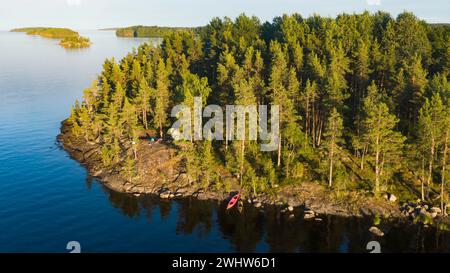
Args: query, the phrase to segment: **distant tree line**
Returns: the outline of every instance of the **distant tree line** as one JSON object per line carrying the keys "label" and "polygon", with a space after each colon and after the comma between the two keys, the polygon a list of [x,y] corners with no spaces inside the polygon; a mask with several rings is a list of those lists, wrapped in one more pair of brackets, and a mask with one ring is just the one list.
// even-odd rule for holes
{"label": "distant tree line", "polygon": [[30,27],[28,28],[22,28],[12,29],[11,32],[24,32],[29,35],[38,35],[46,38],[59,39],[67,38],[72,37],[77,37],[79,36],[78,32],[65,28],[58,28],[36,27]]}
{"label": "distant tree line", "polygon": [[202,28],[175,27],[171,27],[149,26],[130,26],[132,27],[120,28],[116,29],[116,35],[119,37],[128,37],[151,38],[162,38],[174,32],[179,31],[188,31],[192,30],[192,31],[196,32]]}
{"label": "distant tree line", "polygon": [[367,12],[360,14],[342,14],[333,19],[315,15],[305,19],[298,14],[278,16],[271,22],[261,23],[258,18],[241,15],[234,20],[214,18],[209,24],[198,31],[188,30],[170,32],[157,48],[144,44],[117,63],[114,59],[104,61],[102,73],[92,87],[85,90],[82,103],[76,103],[69,121],[73,124],[73,132],[86,140],[101,144],[104,165],[121,164],[131,180],[135,175],[136,146],[143,131],[155,129],[155,134],[163,136],[173,121],[169,115],[171,107],[181,103],[192,105],[194,96],[201,96],[204,103],[221,105],[280,104],[281,142],[276,152],[261,152],[257,141],[244,140],[231,142],[187,141],[177,143],[190,179],[206,187],[222,188],[226,186],[219,175],[220,170],[226,170],[238,180],[242,187],[253,193],[269,191],[276,185],[294,184],[308,181],[326,184],[332,192],[342,195],[352,192],[371,192],[376,195],[386,192],[392,192],[405,199],[440,200],[442,207],[447,202],[449,169],[448,151],[450,122],[450,27],[446,25],[428,25],[410,13],[403,13],[394,18],[383,12],[372,14]]}

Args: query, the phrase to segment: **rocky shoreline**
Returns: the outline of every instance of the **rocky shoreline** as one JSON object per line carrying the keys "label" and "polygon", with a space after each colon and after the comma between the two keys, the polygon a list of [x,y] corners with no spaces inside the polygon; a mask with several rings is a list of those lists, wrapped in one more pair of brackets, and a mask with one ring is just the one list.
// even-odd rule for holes
{"label": "rocky shoreline", "polygon": [[[70,126],[65,120],[61,126],[61,133],[57,139],[70,156],[85,166],[90,175],[96,178],[108,188],[114,191],[139,196],[145,194],[152,194],[157,195],[162,199],[193,197],[202,200],[216,200],[220,201],[227,200],[231,194],[238,190],[238,185],[232,183],[231,188],[228,192],[202,188],[194,183],[189,183],[189,179],[181,166],[179,157],[176,148],[168,144],[143,142],[139,144],[137,151],[138,156],[137,165],[138,179],[129,182],[121,175],[119,166],[104,167],[101,160],[99,144],[88,142],[76,137],[71,133]],[[384,219],[417,222],[429,226],[431,219],[438,223],[449,222],[449,217],[441,217],[441,213],[435,208],[412,203],[400,205],[393,194],[384,198],[376,198],[355,193],[343,199],[336,198],[324,187],[316,183],[306,182],[298,185],[291,185],[277,188],[272,192],[250,197],[244,195],[241,199],[245,202],[251,203],[257,208],[262,210],[266,206],[280,206],[282,212],[294,217],[294,209],[300,208],[302,212],[302,217],[307,220],[320,220],[322,216],[331,215],[349,217],[380,217]],[[224,180],[233,179],[226,174],[220,175]]]}

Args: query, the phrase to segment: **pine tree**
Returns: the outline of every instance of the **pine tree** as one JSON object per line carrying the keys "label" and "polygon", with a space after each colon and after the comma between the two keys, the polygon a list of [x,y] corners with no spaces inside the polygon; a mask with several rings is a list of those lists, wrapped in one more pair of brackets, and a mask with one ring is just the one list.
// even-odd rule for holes
{"label": "pine tree", "polygon": [[419,129],[419,139],[424,153],[428,159],[428,173],[426,178],[427,190],[427,197],[429,197],[430,188],[433,181],[433,171],[435,163],[436,156],[435,156],[439,142],[440,137],[442,133],[444,124],[443,119],[446,115],[445,113],[445,109],[440,96],[439,93],[435,93],[432,98],[431,102],[427,99],[422,107],[419,111],[419,119],[418,123]]}
{"label": "pine tree", "polygon": [[283,132],[283,128],[286,128],[286,124],[287,124],[296,120],[296,114],[293,103],[292,96],[293,90],[298,89],[299,84],[295,76],[295,70],[291,69],[291,70],[288,69],[285,57],[280,45],[278,42],[272,42],[270,47],[271,49],[272,59],[270,75],[268,88],[271,92],[271,100],[273,105],[278,105],[280,110],[279,120],[280,124],[280,133],[278,137],[278,147],[277,166],[281,167]]}
{"label": "pine tree", "polygon": [[182,76],[182,81],[180,85],[177,90],[181,99],[182,104],[188,107],[191,111],[191,128],[191,133],[189,134],[191,137],[191,141],[193,141],[194,132],[192,131],[194,128],[194,115],[193,111],[194,111],[195,102],[194,101],[196,97],[200,97],[202,101],[202,108],[207,104],[208,98],[212,90],[211,89],[208,84],[208,81],[206,77],[201,78],[198,76],[189,72],[185,72]]}
{"label": "pine tree", "polygon": [[205,140],[201,145],[201,150],[199,154],[201,156],[197,159],[199,163],[200,161],[201,167],[200,165],[202,180],[202,186],[205,190],[215,179],[215,164],[216,160],[215,160],[213,152],[212,143],[210,139]]}
{"label": "pine tree", "polygon": [[132,182],[137,175],[136,167],[136,163],[134,159],[129,157],[125,160],[124,165],[121,173],[128,181]]}
{"label": "pine tree", "polygon": [[365,91],[366,91],[370,73],[371,73],[370,67],[369,46],[363,39],[359,43],[358,49],[356,53],[355,67],[355,73],[353,76],[353,85],[352,89],[353,93],[352,95],[353,107],[354,118],[353,120],[355,124],[356,134],[358,135],[360,131],[360,124],[362,105],[362,101],[365,95]]}
{"label": "pine tree", "polygon": [[[235,105],[247,106],[256,105],[256,100],[254,84],[254,79],[248,74],[251,74],[250,68],[248,65],[243,67],[245,68],[238,67],[232,79],[232,83],[235,100]],[[240,150],[240,157],[239,161],[240,163],[240,167],[239,178],[242,183],[244,169],[245,155],[247,128],[248,123],[246,118],[243,119],[244,124],[240,125],[244,129],[243,138],[241,141]],[[251,54],[247,54],[244,63],[247,63],[251,62],[253,50],[251,50]]]}
{"label": "pine tree", "polygon": [[168,73],[165,66],[164,62],[161,58],[158,62],[158,64],[155,77],[156,77],[156,91],[154,103],[154,115],[153,120],[156,127],[159,128],[160,136],[162,139],[163,135],[163,128],[166,124],[168,116],[169,98],[169,84]]}
{"label": "pine tree", "polygon": [[138,95],[139,90],[142,82],[140,81],[143,79],[143,75],[141,66],[140,62],[136,59],[134,59],[132,65],[131,73],[130,77],[131,81],[131,91],[129,95],[130,98],[133,98]]}
{"label": "pine tree", "polygon": [[[369,154],[373,157],[373,164],[375,168],[375,181],[374,192],[377,196],[380,192],[380,185],[383,179],[383,174],[388,172],[384,170],[388,165],[394,156],[402,147],[405,138],[398,132],[397,133],[394,129],[399,120],[394,115],[390,113],[387,105],[375,96],[368,94],[368,96],[364,102],[364,115],[363,126],[364,138],[368,145]],[[377,93],[377,90],[373,89],[372,92]]]}
{"label": "pine tree", "polygon": [[140,112],[142,124],[146,130],[147,128],[148,130],[148,114],[150,111],[150,106],[151,104],[150,99],[155,96],[155,94],[154,90],[151,90],[146,79],[145,78],[141,78],[139,85],[138,93],[135,102]]}
{"label": "pine tree", "polygon": [[336,48],[337,49],[333,48],[330,54],[331,55],[330,60],[329,66],[327,70],[325,87],[326,93],[326,98],[325,103],[329,110],[326,112],[330,112],[335,106],[338,110],[342,110],[344,100],[348,98],[347,87],[347,82],[345,78],[346,74],[349,69],[349,62],[341,45]]}
{"label": "pine tree", "polygon": [[447,161],[449,141],[450,141],[450,100],[448,100],[447,103],[446,111],[444,112],[444,116],[442,120],[443,122],[442,144],[443,148],[442,147],[441,180],[441,209],[444,214],[446,214],[446,204],[448,201],[446,189],[447,189],[446,175],[448,162]]}
{"label": "pine tree", "polygon": [[318,94],[317,88],[318,89],[316,82],[312,82],[308,79],[305,85],[302,98],[303,98],[304,102],[305,124],[305,140],[308,140],[309,133],[310,131],[312,136],[315,133],[312,128],[313,126],[310,124],[314,123],[315,110],[315,105],[314,103],[317,98]]}
{"label": "pine tree", "polygon": [[333,169],[336,155],[337,157],[340,149],[339,145],[343,143],[342,135],[343,133],[343,121],[341,116],[335,108],[333,109],[327,123],[327,128],[324,134],[325,139],[328,152],[329,172],[329,187],[331,187],[333,183]]}

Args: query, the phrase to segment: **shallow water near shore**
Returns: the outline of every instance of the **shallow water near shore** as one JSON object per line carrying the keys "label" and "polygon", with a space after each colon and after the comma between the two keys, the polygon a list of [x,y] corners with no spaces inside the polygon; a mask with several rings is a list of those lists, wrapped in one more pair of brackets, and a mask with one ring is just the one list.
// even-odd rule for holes
{"label": "shallow water near shore", "polygon": [[434,228],[425,228],[407,224],[381,226],[387,235],[378,240],[368,230],[371,224],[370,220],[324,216],[322,221],[302,221],[300,211],[295,212],[297,217],[291,219],[274,207],[267,207],[263,213],[246,204],[241,214],[236,209],[225,211],[223,202],[203,201],[187,198],[169,201],[162,201],[153,196],[136,197],[110,191],[88,176],[84,168],[67,154],[56,141],[61,121],[69,115],[71,105],[82,96],[82,90],[90,85],[100,71],[104,58],[115,57],[117,61],[134,47],[148,40],[117,38],[112,31],[80,31],[80,35],[89,37],[93,43],[89,49],[69,50],[60,47],[57,41],[18,33],[0,32],[0,252],[66,252],[67,241],[79,241],[83,252],[309,252],[367,252],[366,245],[369,241],[379,240],[382,252],[397,252],[450,251],[450,234],[437,232]]}

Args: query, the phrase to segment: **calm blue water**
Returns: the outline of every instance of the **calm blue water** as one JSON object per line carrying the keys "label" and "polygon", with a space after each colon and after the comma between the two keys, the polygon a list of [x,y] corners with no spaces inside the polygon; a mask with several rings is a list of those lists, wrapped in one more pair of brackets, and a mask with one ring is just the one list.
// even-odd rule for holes
{"label": "calm blue water", "polygon": [[[236,212],[224,213],[223,204],[185,199],[171,202],[162,202],[153,197],[138,198],[109,191],[88,177],[83,167],[69,157],[56,141],[61,121],[69,115],[70,107],[101,70],[101,65],[106,57],[120,58],[146,40],[138,39],[117,39],[113,32],[90,31],[80,33],[93,41],[92,48],[79,50],[66,50],[57,45],[57,41],[16,33],[0,32],[0,252],[66,252],[67,241],[79,241],[83,252],[219,252],[316,251],[363,252],[367,242],[373,239],[367,230],[369,224],[362,221],[330,218],[318,223],[299,220],[289,220],[273,208],[262,214],[246,206],[242,215]],[[381,241],[383,251],[450,251],[449,235],[409,226],[394,227]]]}

